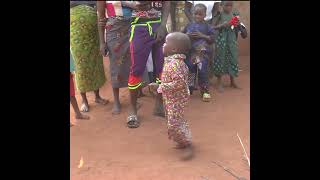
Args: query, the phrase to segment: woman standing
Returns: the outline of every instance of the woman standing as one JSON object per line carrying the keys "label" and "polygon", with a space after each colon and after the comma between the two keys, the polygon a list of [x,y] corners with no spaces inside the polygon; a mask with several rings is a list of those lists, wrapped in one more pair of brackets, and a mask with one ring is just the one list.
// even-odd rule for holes
{"label": "woman standing", "polygon": [[[83,115],[80,111],[78,105],[77,100],[75,96],[75,92],[73,78],[73,74],[75,71],[74,65],[74,61],[70,50],[70,102],[74,110],[75,114],[75,119],[89,119],[89,116]],[[70,120],[70,125],[73,126],[73,124]]]}
{"label": "woman standing", "polygon": [[99,29],[100,51],[103,56],[105,56],[107,50],[109,53],[110,64],[111,82],[113,88],[114,106],[111,114],[119,114],[121,109],[119,97],[119,88],[127,87],[130,68],[129,36],[129,29],[131,24],[132,8],[134,8],[134,3],[126,1],[97,1],[98,18],[99,24]]}
{"label": "woman standing", "polygon": [[[221,13],[219,13],[215,27],[218,31],[218,35],[216,41],[216,47],[217,53],[216,53],[212,69],[214,74],[218,79],[218,91],[222,93],[224,89],[222,81],[222,75],[229,75],[230,79],[230,86],[233,88],[239,89],[238,85],[235,82],[235,78],[238,77],[238,73],[239,69],[238,64],[238,45],[237,40],[239,32],[242,38],[247,38],[247,32],[245,26],[240,22],[239,17],[239,12],[233,10],[233,1],[223,1],[221,4],[223,9]],[[235,26],[231,25],[232,20],[236,20],[233,18],[237,18],[237,22]]]}
{"label": "woman standing", "polygon": [[106,80],[104,72],[103,62],[103,58],[99,53],[99,44],[97,24],[97,15],[95,9],[92,7],[95,2],[85,1],[70,1],[70,44],[75,63],[76,72],[75,77],[77,88],[81,92],[82,102],[81,111],[85,112],[89,112],[89,106],[88,101],[86,96],[86,92],[94,91],[95,95],[95,102],[101,104],[106,104],[109,102],[106,100],[101,98],[99,94],[99,90],[104,84]]}

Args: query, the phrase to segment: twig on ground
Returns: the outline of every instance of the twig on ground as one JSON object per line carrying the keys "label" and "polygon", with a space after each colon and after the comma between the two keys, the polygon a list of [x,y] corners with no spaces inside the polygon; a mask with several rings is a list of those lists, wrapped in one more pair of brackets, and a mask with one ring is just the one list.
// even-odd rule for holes
{"label": "twig on ground", "polygon": [[83,163],[83,158],[82,155],[79,163],[78,168],[81,168],[82,167],[84,162]]}
{"label": "twig on ground", "polygon": [[204,180],[209,180],[209,178],[204,176],[199,176]]}
{"label": "twig on ground", "polygon": [[245,156],[247,160],[249,166],[250,168],[250,161],[248,157],[245,149],[240,137],[239,136],[237,132],[237,135],[242,147],[245,154]]}
{"label": "twig on ground", "polygon": [[228,168],[214,161],[212,161],[212,162],[222,168],[227,172],[234,177],[239,180],[246,180],[246,178],[242,177],[240,177],[230,170],[230,168]]}

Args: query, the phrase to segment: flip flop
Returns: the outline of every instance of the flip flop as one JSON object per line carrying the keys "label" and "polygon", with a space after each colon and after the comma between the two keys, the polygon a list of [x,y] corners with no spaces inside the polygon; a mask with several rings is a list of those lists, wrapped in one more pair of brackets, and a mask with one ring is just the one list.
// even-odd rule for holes
{"label": "flip flop", "polygon": [[109,104],[110,101],[105,99],[102,99],[102,98],[94,101],[98,104],[106,105]]}
{"label": "flip flop", "polygon": [[137,115],[130,115],[129,117],[128,115],[127,122],[127,126],[130,128],[138,128],[140,126],[140,122],[138,120]]}
{"label": "flip flop", "polygon": [[83,112],[89,112],[89,105],[87,105],[83,103],[81,106],[80,111]]}
{"label": "flip flop", "polygon": [[211,95],[208,93],[203,93],[202,100],[205,102],[209,102],[211,98]]}

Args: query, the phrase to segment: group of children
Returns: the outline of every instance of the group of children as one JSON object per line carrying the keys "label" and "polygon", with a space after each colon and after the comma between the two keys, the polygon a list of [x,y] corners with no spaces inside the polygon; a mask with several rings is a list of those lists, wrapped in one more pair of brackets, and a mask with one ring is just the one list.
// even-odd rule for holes
{"label": "group of children", "polygon": [[[233,2],[221,2],[222,11],[218,13],[218,18],[214,25],[212,26],[205,22],[206,10],[206,6],[202,4],[195,5],[193,9],[193,21],[188,24],[181,32],[170,33],[166,38],[166,42],[163,48],[165,58],[163,70],[161,78],[162,82],[159,86],[155,83],[150,84],[154,91],[162,93],[166,115],[168,122],[168,135],[177,143],[177,147],[185,149],[188,157],[192,156],[191,135],[187,122],[184,118],[184,109],[193,90],[195,90],[196,80],[198,80],[198,84],[203,101],[208,102],[211,97],[209,90],[209,70],[213,71],[214,75],[218,77],[218,82],[219,92],[223,89],[221,78],[224,75],[229,75],[231,80],[231,87],[238,88],[235,82],[235,78],[238,74],[237,51],[237,38],[239,31],[244,39],[247,35],[245,27],[240,21],[238,15],[232,12],[233,6]],[[216,41],[216,54],[212,60],[212,50],[209,45]],[[210,69],[209,62],[213,60],[213,69]],[[217,31],[217,39],[215,36],[215,31]]]}
{"label": "group of children", "polygon": [[[150,83],[149,87],[157,96],[163,100],[163,104],[165,115],[167,120],[168,134],[169,138],[174,140],[177,144],[177,149],[184,149],[187,154],[183,154],[188,158],[192,156],[192,152],[191,133],[187,122],[184,116],[184,110],[192,93],[198,84],[203,102],[209,102],[211,97],[209,90],[209,72],[212,71],[215,76],[218,77],[218,88],[221,92],[223,88],[221,78],[224,75],[229,75],[231,80],[231,86],[235,88],[239,87],[235,84],[235,78],[238,74],[237,55],[237,38],[239,31],[244,39],[248,35],[243,24],[240,22],[238,14],[232,13],[233,5],[232,1],[224,1],[221,3],[222,11],[217,14],[217,20],[214,25],[206,23],[204,19],[206,15],[206,6],[202,4],[196,4],[193,8],[193,21],[188,24],[181,32],[174,32],[167,35],[163,47],[163,52],[153,51],[155,59],[156,73],[161,76],[161,82],[154,83]],[[151,37],[146,43],[146,39],[139,39],[141,34],[133,36],[134,31],[130,40],[131,61],[135,66],[131,66],[131,70],[129,78],[129,88],[134,89],[140,86],[141,79],[135,74],[142,75],[145,66],[138,64],[142,63],[146,64],[150,51],[146,51],[147,43],[157,40]],[[134,114],[128,116],[128,122],[137,122],[136,109]],[[141,33],[144,26],[140,25],[145,21],[134,22],[130,24],[137,25],[135,28],[141,28],[138,33]],[[149,26],[155,29],[159,28],[163,24],[160,20],[159,23]],[[213,59],[211,44],[215,42],[216,48]],[[141,56],[137,57],[143,53],[145,62],[141,62]],[[164,61],[159,59],[161,53],[164,57]],[[150,48],[160,49],[150,44]],[[208,66],[213,61],[213,67]],[[146,37],[150,35],[146,30]],[[136,104],[136,99],[131,103]],[[149,78],[155,78],[151,74]],[[136,96],[131,95],[131,99]],[[161,63],[163,62],[163,69]]]}

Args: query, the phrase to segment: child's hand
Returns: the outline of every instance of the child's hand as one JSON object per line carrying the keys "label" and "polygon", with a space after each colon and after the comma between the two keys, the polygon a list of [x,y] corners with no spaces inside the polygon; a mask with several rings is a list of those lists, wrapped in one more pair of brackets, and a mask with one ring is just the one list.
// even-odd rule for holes
{"label": "child's hand", "polygon": [[195,32],[191,33],[191,36],[194,38],[203,38],[204,34],[203,34],[200,32]]}
{"label": "child's hand", "polygon": [[105,18],[101,18],[100,20],[99,18],[98,25],[100,27],[105,27],[106,25],[106,23],[107,19]]}
{"label": "child's hand", "polygon": [[151,83],[147,85],[149,86],[151,91],[157,94],[158,93],[157,90],[159,86],[159,84],[155,83]]}
{"label": "child's hand", "polygon": [[160,94],[162,94],[162,89],[160,85],[157,89],[157,92]]}
{"label": "child's hand", "polygon": [[206,35],[202,34],[204,33],[198,32],[191,32],[193,33],[189,33],[189,36],[194,39],[205,38],[206,38]]}
{"label": "child's hand", "polygon": [[188,32],[185,34],[189,36],[189,38],[193,38],[192,35],[192,33],[190,32]]}

